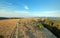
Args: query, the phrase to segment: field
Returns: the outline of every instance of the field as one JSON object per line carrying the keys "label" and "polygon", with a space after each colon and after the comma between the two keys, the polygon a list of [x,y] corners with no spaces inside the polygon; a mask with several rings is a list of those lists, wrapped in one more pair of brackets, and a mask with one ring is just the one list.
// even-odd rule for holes
{"label": "field", "polygon": [[3,36],[5,38],[11,37],[10,36],[13,29],[16,25],[16,23],[17,23],[19,19],[6,19],[4,20],[0,20],[0,38]]}
{"label": "field", "polygon": [[[36,27],[36,24],[38,24],[38,21],[41,18],[5,19],[5,20],[0,20],[0,38],[10,38],[10,37],[13,38],[14,37],[14,38],[17,37],[17,34],[18,32],[17,32],[18,30],[16,29],[21,28],[19,30],[20,31],[20,34],[19,35],[20,35],[20,38],[40,38],[40,37],[46,38],[45,34],[38,29],[43,28],[41,26]],[[15,28],[16,26],[17,28]],[[14,36],[12,36],[13,34]],[[18,25],[17,25],[18,22]],[[18,26],[18,27],[17,26]],[[15,30],[15,31],[14,31]]]}
{"label": "field", "polygon": [[[54,34],[57,33],[58,34],[59,31],[58,32],[54,32],[54,31],[56,31],[56,28],[57,28],[58,31],[60,29],[60,27],[58,26],[60,22],[60,21],[56,21],[56,20],[48,20],[46,19],[42,21],[42,19],[41,18],[19,18],[17,19],[17,18],[15,19],[14,18],[13,19],[11,18],[11,19],[4,19],[4,20],[0,20],[0,38],[51,38],[51,37],[53,38],[56,38],[56,36],[54,35],[52,33],[54,33]],[[51,31],[52,28],[53,32],[51,33],[50,31]],[[46,28],[42,26],[46,26]],[[50,29],[48,30],[48,29]],[[53,37],[52,36],[53,35]],[[43,23],[44,23],[44,24]],[[42,25],[43,24],[43,25]],[[57,24],[58,24],[58,25]],[[56,28],[55,28],[56,27]],[[58,28],[57,27],[58,27]],[[47,28],[47,29],[46,28]],[[49,30],[50,30],[50,31]],[[47,34],[46,34],[47,33]]]}
{"label": "field", "polygon": [[60,30],[60,20],[55,20],[51,22],[54,22],[54,26],[58,27],[56,28]]}

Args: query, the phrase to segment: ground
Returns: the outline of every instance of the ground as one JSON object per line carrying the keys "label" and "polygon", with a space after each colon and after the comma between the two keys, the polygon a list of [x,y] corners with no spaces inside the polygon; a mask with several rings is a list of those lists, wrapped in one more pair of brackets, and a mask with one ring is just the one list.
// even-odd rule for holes
{"label": "ground", "polygon": [[[20,38],[47,38],[46,32],[45,34],[46,31],[44,29],[43,31],[39,30],[39,28],[35,26],[37,24],[37,20],[40,18],[25,18],[23,19],[10,19],[0,20],[0,37],[1,35],[6,38],[11,38],[9,37],[13,38],[12,37],[14,38],[17,37],[17,33],[18,34]],[[11,35],[15,35],[16,36],[11,36]],[[20,30],[18,30],[18,29],[19,29]],[[19,34],[18,32],[19,31]],[[48,33],[48,35],[49,35],[49,34]],[[51,35],[50,34],[50,36],[51,36]],[[45,32],[44,32],[44,31],[45,31]]]}

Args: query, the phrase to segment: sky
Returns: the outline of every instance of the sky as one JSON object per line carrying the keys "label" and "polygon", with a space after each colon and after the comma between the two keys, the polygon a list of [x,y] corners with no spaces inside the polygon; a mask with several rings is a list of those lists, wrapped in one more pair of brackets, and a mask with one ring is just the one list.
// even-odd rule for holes
{"label": "sky", "polygon": [[0,17],[60,17],[60,0],[0,0]]}

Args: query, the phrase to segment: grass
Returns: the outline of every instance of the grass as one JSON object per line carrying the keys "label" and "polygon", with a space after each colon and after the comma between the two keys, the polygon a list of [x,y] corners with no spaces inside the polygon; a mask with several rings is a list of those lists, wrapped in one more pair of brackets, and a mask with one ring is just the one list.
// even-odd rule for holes
{"label": "grass", "polygon": [[44,24],[45,27],[47,28],[52,32],[59,38],[60,38],[60,20],[51,20],[45,19]]}
{"label": "grass", "polygon": [[[9,38],[10,35],[12,31],[16,25],[16,23],[17,23],[19,19],[7,19],[5,20],[0,20],[0,35],[3,35],[4,37],[5,38]],[[0,38],[2,38],[2,36],[0,36]]]}
{"label": "grass", "polygon": [[42,24],[40,23],[38,23],[37,26],[39,29],[40,30],[42,30]]}
{"label": "grass", "polygon": [[22,19],[12,19],[0,20],[0,35],[3,35],[4,37],[5,38],[9,38],[12,32],[18,21],[19,21],[20,29],[20,33],[21,31],[20,35],[22,35],[26,36],[25,31],[28,31],[28,28],[31,32],[36,29],[34,27],[32,23],[31,25],[33,19],[35,21],[33,22],[38,21],[36,20],[40,18],[24,18]]}

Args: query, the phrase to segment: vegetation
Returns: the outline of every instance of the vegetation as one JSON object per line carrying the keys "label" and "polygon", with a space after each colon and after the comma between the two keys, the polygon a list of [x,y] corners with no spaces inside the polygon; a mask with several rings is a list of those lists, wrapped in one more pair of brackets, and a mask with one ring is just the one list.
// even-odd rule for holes
{"label": "vegetation", "polygon": [[[3,34],[4,35],[4,38],[10,38],[11,34],[16,26],[17,23],[19,23],[20,26],[20,36],[21,36],[21,38],[22,38],[23,35],[23,38],[27,37],[26,38],[29,38],[29,36],[32,37],[30,36],[31,35],[33,36],[32,38],[36,35],[36,31],[35,30],[36,30],[34,24],[36,24],[37,21],[37,18],[9,19],[8,20],[0,20],[0,27],[1,29],[0,29],[0,34]],[[16,32],[17,32],[17,28],[16,31],[14,35],[16,35]],[[39,35],[41,35],[41,34],[39,34],[40,32],[38,33],[38,31],[37,32],[38,34],[37,35],[39,34]],[[40,37],[40,36],[36,36],[36,37]],[[28,36],[27,36],[27,33],[28,33]],[[34,32],[34,34],[32,32]],[[34,22],[32,23],[32,22]],[[2,38],[2,36],[1,37]],[[35,31],[35,32],[34,31]],[[34,35],[34,36],[33,35]]]}
{"label": "vegetation", "polygon": [[18,19],[9,19],[7,20],[0,20],[0,38],[9,38],[12,31],[16,25],[16,23],[20,20]]}
{"label": "vegetation", "polygon": [[4,36],[2,35],[0,35],[0,38],[4,38]]}
{"label": "vegetation", "polygon": [[42,30],[42,24],[40,23],[38,23],[37,26],[39,29],[40,30]]}
{"label": "vegetation", "polygon": [[59,38],[60,38],[60,20],[53,20],[45,19],[44,22],[44,26],[47,28],[52,32]]}

